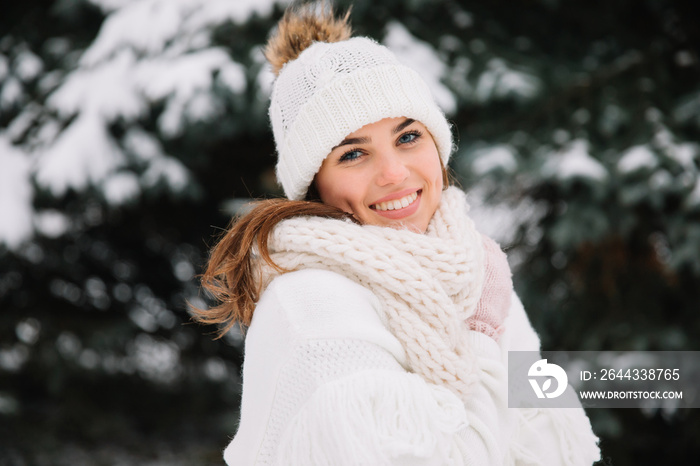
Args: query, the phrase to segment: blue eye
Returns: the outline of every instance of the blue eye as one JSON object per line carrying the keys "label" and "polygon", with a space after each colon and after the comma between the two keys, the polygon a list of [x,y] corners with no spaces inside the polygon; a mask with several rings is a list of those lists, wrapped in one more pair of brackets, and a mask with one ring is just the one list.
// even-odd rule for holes
{"label": "blue eye", "polygon": [[362,152],[358,150],[354,149],[345,153],[340,157],[339,161],[341,162],[352,161],[358,159],[362,154]]}
{"label": "blue eye", "polygon": [[416,131],[413,131],[402,134],[398,139],[397,142],[400,144],[405,144],[414,142],[417,139],[421,136],[420,132]]}

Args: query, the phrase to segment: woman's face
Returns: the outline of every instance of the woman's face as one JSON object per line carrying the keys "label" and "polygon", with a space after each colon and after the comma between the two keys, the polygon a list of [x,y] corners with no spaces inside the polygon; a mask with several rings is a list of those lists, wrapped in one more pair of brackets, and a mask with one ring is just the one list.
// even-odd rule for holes
{"label": "woman's face", "polygon": [[442,168],[437,148],[432,137],[423,124],[408,118],[388,118],[365,126],[350,134],[327,156],[315,178],[316,187],[322,201],[350,213],[363,224],[398,227],[424,233],[440,201],[443,187]]}

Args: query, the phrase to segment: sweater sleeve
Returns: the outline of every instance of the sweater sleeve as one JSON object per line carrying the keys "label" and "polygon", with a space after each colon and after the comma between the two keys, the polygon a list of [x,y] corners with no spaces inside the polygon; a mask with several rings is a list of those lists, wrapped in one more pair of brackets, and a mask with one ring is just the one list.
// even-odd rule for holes
{"label": "sweater sleeve", "polygon": [[[509,410],[512,417],[511,424],[513,429],[509,452],[510,463],[546,466],[589,466],[600,459],[600,452],[597,444],[598,439],[593,432],[590,422],[583,408],[581,406],[574,408],[548,408],[544,409],[524,408],[513,408]],[[531,325],[520,300],[514,292],[511,307],[506,327],[501,343],[504,360],[507,364],[508,351],[540,351],[540,340]],[[568,390],[574,390],[569,385]]]}
{"label": "sweater sleeve", "polygon": [[500,436],[503,408],[502,390],[505,373],[498,345],[489,338],[479,334],[470,335],[475,346],[482,380],[466,405],[448,389],[431,384],[406,369],[406,358],[400,343],[382,324],[376,312],[379,302],[371,292],[340,275],[327,271],[303,270],[276,278],[261,299],[246,340],[240,428],[224,455],[228,465],[280,464],[291,465],[387,465],[502,464],[505,453],[504,443]]}
{"label": "sweater sleeve", "polygon": [[[321,464],[374,465],[467,465],[502,464],[505,453],[503,441],[500,435],[502,419],[498,408],[503,402],[500,393],[502,371],[497,349],[489,348],[491,339],[478,342],[484,347],[477,353],[483,373],[481,384],[476,384],[468,402],[464,403],[448,389],[428,383],[419,376],[398,368],[381,370],[360,370],[319,387],[301,408],[281,438],[278,454],[284,464],[295,465]],[[476,340],[481,340],[482,335],[474,335]]]}

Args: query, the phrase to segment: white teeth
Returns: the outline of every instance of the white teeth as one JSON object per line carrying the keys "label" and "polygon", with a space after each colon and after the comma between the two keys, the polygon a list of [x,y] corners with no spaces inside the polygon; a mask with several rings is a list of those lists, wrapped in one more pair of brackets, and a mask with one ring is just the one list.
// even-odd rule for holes
{"label": "white teeth", "polygon": [[418,192],[417,191],[402,198],[395,200],[383,202],[375,204],[375,209],[381,211],[387,211],[399,209],[407,207],[411,204],[416,200],[418,196]]}

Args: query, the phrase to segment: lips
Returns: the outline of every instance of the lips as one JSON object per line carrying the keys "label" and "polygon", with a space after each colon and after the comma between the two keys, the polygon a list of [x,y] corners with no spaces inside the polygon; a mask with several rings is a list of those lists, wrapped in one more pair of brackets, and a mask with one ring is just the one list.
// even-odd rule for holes
{"label": "lips", "polygon": [[408,207],[411,204],[416,200],[418,196],[418,192],[417,191],[405,196],[397,199],[379,203],[373,205],[374,209],[380,211],[386,211],[397,210]]}
{"label": "lips", "polygon": [[422,190],[408,190],[409,192],[403,192],[395,193],[402,197],[390,199],[383,198],[380,202],[370,205],[370,208],[379,215],[391,219],[399,219],[407,217],[416,212],[420,204]]}

